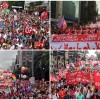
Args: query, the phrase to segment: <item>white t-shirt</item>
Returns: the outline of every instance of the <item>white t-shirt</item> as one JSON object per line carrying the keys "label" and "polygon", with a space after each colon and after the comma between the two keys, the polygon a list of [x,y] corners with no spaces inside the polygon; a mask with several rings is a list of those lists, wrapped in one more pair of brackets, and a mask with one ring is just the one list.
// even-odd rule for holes
{"label": "white t-shirt", "polygon": [[18,48],[18,49],[22,49],[20,48],[23,47],[23,44],[21,43],[22,44],[17,44]]}
{"label": "white t-shirt", "polygon": [[53,96],[52,94],[52,99],[57,99],[56,92]]}

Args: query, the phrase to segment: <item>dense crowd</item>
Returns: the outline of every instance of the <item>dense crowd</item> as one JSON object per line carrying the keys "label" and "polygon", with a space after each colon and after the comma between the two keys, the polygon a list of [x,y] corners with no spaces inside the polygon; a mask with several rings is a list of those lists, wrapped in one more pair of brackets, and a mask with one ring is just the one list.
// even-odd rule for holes
{"label": "dense crowd", "polygon": [[40,80],[35,81],[35,83],[33,84],[28,81],[20,81],[16,80],[10,87],[10,93],[2,92],[0,92],[0,99],[49,99],[49,82],[48,82],[43,79],[44,80],[38,81]]}
{"label": "dense crowd", "polygon": [[77,24],[69,25],[68,24],[66,28],[63,32],[62,27],[60,30],[57,25],[58,24],[52,24],[51,28],[52,26],[51,33],[54,34],[61,34],[74,35],[79,35],[92,34],[99,34],[100,32],[100,28],[99,27],[91,28],[88,26],[84,26],[86,25],[82,26]]}
{"label": "dense crowd", "polygon": [[13,10],[7,15],[2,15],[1,13],[0,18],[0,49],[8,49],[12,50],[17,49],[49,49],[49,23],[48,19],[49,14],[43,17],[48,17],[44,19],[41,16],[42,13],[46,11],[47,12],[49,12],[45,10],[39,13],[38,11],[37,11],[39,14],[32,13],[31,15],[24,10],[20,11],[13,11]]}
{"label": "dense crowd", "polygon": [[100,90],[94,88],[94,86],[91,82],[91,84],[84,84],[80,83],[74,86],[72,85],[68,85],[66,84],[66,80],[65,79],[61,79],[61,80],[58,81],[60,82],[51,82],[51,94],[52,92],[51,98],[54,99],[100,99]]}
{"label": "dense crowd", "polygon": [[[92,78],[90,83],[83,83],[79,82],[78,84],[67,84],[67,82],[66,73],[69,72],[71,73],[72,72],[80,70],[83,71],[87,72],[91,71],[91,76],[93,72],[93,71],[97,69],[92,69],[95,68],[100,65],[100,61],[96,62],[92,60],[91,59],[91,63],[90,64],[90,60],[85,60],[83,61],[84,63],[85,64],[81,63],[81,61],[74,62],[70,62],[66,65],[66,69],[63,63],[62,62],[58,62],[58,68],[54,60],[52,63],[50,71],[51,69],[51,76],[55,76],[53,77],[51,77],[51,98],[54,99],[100,99],[100,90],[95,88],[94,83]],[[63,70],[62,71],[62,72],[59,71]]]}

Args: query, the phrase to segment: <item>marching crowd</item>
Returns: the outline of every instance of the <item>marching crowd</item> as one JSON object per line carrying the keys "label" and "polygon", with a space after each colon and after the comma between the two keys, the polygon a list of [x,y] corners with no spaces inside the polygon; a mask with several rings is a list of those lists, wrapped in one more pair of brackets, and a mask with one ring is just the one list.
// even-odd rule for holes
{"label": "marching crowd", "polygon": [[66,29],[63,31],[61,27],[61,29],[58,28],[57,24],[53,23],[51,27],[52,27],[51,33],[54,34],[61,34],[74,35],[79,35],[92,34],[99,34],[100,32],[100,28],[99,27],[91,28],[87,26],[83,25],[85,26],[77,25],[79,24],[74,24],[70,26],[71,25],[67,25]]}
{"label": "marching crowd", "polygon": [[44,80],[39,81],[38,79],[34,84],[32,84],[28,81],[22,81],[16,80],[10,87],[10,93],[2,92],[0,92],[0,99],[49,99],[49,82],[48,82],[43,79]]}
{"label": "marching crowd", "polygon": [[51,94],[52,92],[51,98],[54,99],[100,99],[100,90],[96,89],[95,88],[93,83],[89,84],[84,84],[80,83],[74,86],[72,85],[68,85],[66,84],[66,80],[64,79],[60,79],[62,80],[58,80],[60,81],[56,83],[57,82],[51,82]]}
{"label": "marching crowd", "polygon": [[[57,66],[55,62],[51,62],[53,63],[51,67],[51,77],[52,75],[51,80],[51,98],[54,99],[100,99],[100,90],[95,88],[94,83],[92,78],[90,83],[84,83],[80,82],[77,84],[67,84],[66,72],[71,72],[69,73],[79,70],[88,72],[92,70],[91,74],[92,73],[94,72],[92,71],[96,69],[92,69],[94,65],[95,67],[100,63],[96,64],[98,63],[93,64],[92,62],[92,66],[89,66],[89,63],[87,66],[89,67],[81,67],[83,66],[82,63],[79,67],[79,61],[77,62],[68,62],[70,63],[66,65],[66,68],[65,68],[63,63],[59,62],[58,67]],[[85,66],[86,65],[86,61],[84,61]],[[59,71],[62,70],[62,72]]]}
{"label": "marching crowd", "polygon": [[[8,49],[12,50],[19,49],[49,49],[49,20],[48,22],[49,17],[47,16],[49,16],[48,11],[46,11],[46,8],[45,10],[39,13],[39,15],[37,15],[34,13],[30,14],[25,11],[27,10],[23,10],[19,12],[18,10],[18,12],[12,11],[7,15],[2,15],[1,13],[0,18],[0,49],[6,49],[4,50]],[[46,12],[46,16],[41,13]],[[42,16],[40,15],[42,14]]]}

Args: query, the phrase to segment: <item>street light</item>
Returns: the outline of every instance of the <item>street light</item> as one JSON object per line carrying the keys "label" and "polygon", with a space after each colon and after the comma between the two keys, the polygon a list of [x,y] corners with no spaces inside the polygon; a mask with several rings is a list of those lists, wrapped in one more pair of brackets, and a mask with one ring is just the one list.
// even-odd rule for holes
{"label": "street light", "polygon": [[12,65],[14,68],[15,71],[15,59],[12,59]]}

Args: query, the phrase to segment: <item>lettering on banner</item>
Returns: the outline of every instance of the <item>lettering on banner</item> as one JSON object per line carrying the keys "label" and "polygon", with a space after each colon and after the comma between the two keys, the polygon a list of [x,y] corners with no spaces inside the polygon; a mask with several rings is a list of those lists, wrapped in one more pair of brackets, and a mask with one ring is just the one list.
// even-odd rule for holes
{"label": "lettering on banner", "polygon": [[100,86],[100,82],[95,82],[95,86]]}
{"label": "lettering on banner", "polygon": [[68,43],[66,44],[64,44],[64,49],[68,49]]}
{"label": "lettering on banner", "polygon": [[61,49],[62,45],[58,48],[58,50]]}
{"label": "lettering on banner", "polygon": [[100,76],[100,73],[97,73],[96,76]]}
{"label": "lettering on banner", "polygon": [[76,81],[81,81],[81,78],[76,78]]}
{"label": "lettering on banner", "polygon": [[85,41],[89,42],[93,41],[91,42],[96,41],[100,41],[100,37],[99,34],[93,35],[70,35],[62,34],[64,35],[60,34],[61,35],[52,35],[52,42],[87,42]]}

